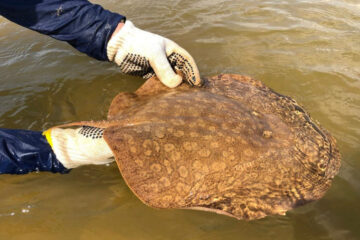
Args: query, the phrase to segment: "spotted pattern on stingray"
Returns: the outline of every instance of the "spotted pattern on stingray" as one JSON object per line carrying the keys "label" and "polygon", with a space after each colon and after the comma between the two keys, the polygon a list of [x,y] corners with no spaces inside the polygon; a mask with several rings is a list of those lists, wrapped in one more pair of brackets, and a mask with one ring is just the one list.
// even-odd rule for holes
{"label": "spotted pattern on stingray", "polygon": [[114,153],[122,175],[129,187],[145,204],[159,208],[184,208],[211,211],[241,219],[255,219],[274,214],[282,214],[295,207],[320,198],[325,194],[340,166],[340,157],[335,141],[328,132],[316,124],[303,109],[292,99],[277,93],[266,87],[259,81],[243,76],[226,74],[204,79],[203,88],[189,87],[186,83],[175,89],[165,88],[155,77],[149,80],[133,94],[120,93],[114,100],[109,110],[109,125],[104,127],[104,138]]}

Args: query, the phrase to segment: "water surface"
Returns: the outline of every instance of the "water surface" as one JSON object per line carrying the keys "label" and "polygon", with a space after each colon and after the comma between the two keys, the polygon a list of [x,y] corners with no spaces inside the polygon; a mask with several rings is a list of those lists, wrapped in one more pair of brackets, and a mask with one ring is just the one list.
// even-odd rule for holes
{"label": "water surface", "polygon": [[[112,10],[124,14],[138,26],[172,39],[188,50],[196,60],[202,75],[207,76],[223,73],[236,73],[249,75],[260,80],[277,91],[295,98],[318,121],[335,136],[342,154],[342,167],[331,188],[323,199],[292,211],[285,216],[271,217],[251,222],[240,221],[216,214],[186,210],[157,210],[144,206],[130,191],[120,176],[115,163],[108,166],[89,166],[76,169],[65,175],[45,173],[34,173],[23,176],[0,175],[0,239],[134,239],[138,240],[163,239],[225,239],[360,239],[360,36],[360,2],[356,0],[331,0],[314,1],[296,0],[278,1],[244,0],[240,1],[220,0],[180,1],[102,0],[97,2]],[[94,60],[78,52],[68,45],[25,29],[0,17],[0,127],[43,130],[56,124],[73,121],[105,118],[107,107],[114,96],[121,91],[134,91],[143,83],[142,79],[122,75],[114,64]]]}

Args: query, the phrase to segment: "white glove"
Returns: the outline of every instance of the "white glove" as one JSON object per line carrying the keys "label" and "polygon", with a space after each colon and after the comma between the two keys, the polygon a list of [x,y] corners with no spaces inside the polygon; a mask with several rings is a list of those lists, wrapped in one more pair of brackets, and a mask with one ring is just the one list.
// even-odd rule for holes
{"label": "white glove", "polygon": [[88,126],[84,126],[76,129],[67,128],[69,129],[51,128],[43,133],[45,136],[55,154],[57,159],[61,162],[63,166],[69,169],[78,167],[84,165],[93,164],[97,165],[104,164],[114,161],[113,154],[103,137],[103,129]]}
{"label": "white glove", "polygon": [[[147,79],[155,75],[158,77],[163,84],[171,88],[178,86],[182,82],[182,76],[190,85],[201,85],[202,83],[199,72],[194,60],[189,53],[174,42],[173,41],[163,37],[140,29],[134,26],[132,22],[127,19],[120,31],[113,35],[107,46],[107,55],[110,61],[115,62],[120,68],[123,73],[140,76]],[[181,73],[184,76],[177,75],[174,70]]]}

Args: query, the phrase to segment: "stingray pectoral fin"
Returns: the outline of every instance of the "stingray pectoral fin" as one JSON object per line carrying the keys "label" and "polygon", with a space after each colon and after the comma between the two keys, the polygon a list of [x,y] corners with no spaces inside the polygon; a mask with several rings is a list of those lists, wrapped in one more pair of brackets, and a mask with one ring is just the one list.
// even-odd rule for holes
{"label": "stingray pectoral fin", "polygon": [[[220,215],[223,215],[236,218],[240,220],[240,219],[244,219],[240,217],[238,217],[232,214],[222,210],[210,208],[204,207],[187,207],[182,209],[187,210],[195,210],[209,212],[216,213]],[[264,217],[266,216],[265,214]]]}
{"label": "stingray pectoral fin", "polygon": [[[112,101],[109,108],[108,115],[108,119],[110,120],[115,118],[125,110],[135,105],[140,106],[141,102],[146,103],[146,97],[153,97],[162,93],[166,93],[172,91],[176,91],[176,89],[170,89],[162,84],[158,78],[155,76],[146,81],[135,93],[123,92],[119,93]],[[177,88],[177,90],[189,87],[185,84],[183,84]]]}
{"label": "stingray pectoral fin", "polygon": [[142,96],[150,95],[152,96],[158,94],[162,92],[166,92],[170,90],[170,89],[160,82],[160,80],[155,76],[146,81],[135,93]]}
{"label": "stingray pectoral fin", "polygon": [[179,86],[175,88],[171,89],[167,87],[163,84],[160,81],[156,76],[154,76],[146,81],[135,93],[140,97],[144,97],[149,96],[153,97],[162,93],[164,93],[182,90],[192,88],[187,84],[182,84]]}
{"label": "stingray pectoral fin", "polygon": [[115,126],[107,128],[104,132],[104,138],[112,150],[121,174],[128,186],[139,199],[145,204],[151,207],[158,208],[166,208],[169,206],[165,205],[159,204],[159,188],[158,184],[162,168],[162,164],[160,162],[161,156],[159,142],[153,140],[149,134],[147,124],[136,124],[138,125],[122,126]]}
{"label": "stingray pectoral fin", "polygon": [[109,108],[108,113],[108,118],[109,120],[114,118],[118,115],[123,111],[136,104],[139,103],[138,98],[140,96],[152,96],[157,94],[163,92],[169,91],[169,88],[168,88],[161,83],[157,77],[152,77],[145,82],[135,93],[123,92],[119,93],[112,101]]}
{"label": "stingray pectoral fin", "polygon": [[[284,195],[283,191],[272,191],[266,183],[261,183],[262,171],[257,168],[259,157],[253,148],[237,141],[234,134],[228,132],[227,142],[222,136],[213,133],[211,128],[205,128],[200,125],[192,127],[190,132],[188,125],[183,125],[180,119],[172,119],[165,123],[153,122],[144,122],[140,124],[112,126],[104,130],[104,137],[113,152],[120,171],[128,186],[141,201],[147,205],[156,208],[193,209],[207,211],[247,220],[261,218],[269,214],[281,214],[285,211],[292,208],[292,204]],[[253,180],[248,173],[257,172]],[[248,159],[245,154],[251,155]],[[272,194],[267,194],[268,189]],[[268,181],[272,182],[272,176]]]}
{"label": "stingray pectoral fin", "polygon": [[[141,201],[147,205],[156,208],[185,208],[189,206],[187,200],[192,193],[190,193],[195,181],[191,167],[194,160],[191,156],[197,153],[195,150],[188,153],[183,152],[184,129],[169,124],[148,122],[148,123],[137,124],[125,126],[115,126],[108,128],[104,131],[104,138],[112,150],[121,173],[128,186]],[[195,147],[195,142],[187,148]]]}
{"label": "stingray pectoral fin", "polygon": [[260,87],[265,87],[265,85],[260,81],[252,78],[248,76],[235,74],[221,74],[211,78],[212,81],[216,83],[221,82],[220,85],[227,85],[236,82],[240,82],[253,85],[253,86]]}
{"label": "stingray pectoral fin", "polygon": [[[264,212],[256,212],[256,217],[252,216],[247,218],[244,217],[244,215],[237,216],[223,210],[205,207],[188,207],[182,209],[189,210],[196,210],[208,212],[216,213],[218,214],[236,218],[236,219],[241,220],[248,220],[259,219],[267,216],[268,215]],[[278,211],[273,213],[273,214],[277,214],[285,217],[287,210],[280,210]],[[248,214],[247,216],[249,216]]]}
{"label": "stingray pectoral fin", "polygon": [[119,114],[124,110],[134,105],[138,102],[137,94],[133,93],[126,92],[122,92],[118,94],[112,101],[108,111],[108,118],[109,120],[115,117]]}

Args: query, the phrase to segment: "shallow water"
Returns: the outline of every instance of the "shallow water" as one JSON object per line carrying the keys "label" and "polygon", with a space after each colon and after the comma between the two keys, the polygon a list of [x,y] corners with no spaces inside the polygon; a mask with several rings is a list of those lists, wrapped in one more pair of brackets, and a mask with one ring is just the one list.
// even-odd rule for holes
{"label": "shallow water", "polygon": [[[225,72],[245,74],[261,80],[280,93],[293,97],[307,109],[310,114],[335,136],[343,157],[341,170],[328,193],[321,200],[288,212],[286,216],[272,217],[250,222],[241,221],[210,213],[186,210],[157,210],[144,206],[130,191],[120,176],[115,163],[108,166],[89,166],[73,170],[70,174],[33,173],[23,176],[0,175],[0,239],[217,239],[360,239],[360,43],[360,4],[359,0],[285,1],[246,0],[238,1],[221,0],[179,1],[102,0],[97,2],[114,11],[122,13],[140,27],[173,39],[189,51],[197,61],[202,75],[207,76]],[[143,83],[142,79],[122,75],[113,64],[93,60],[73,49],[68,45],[22,28],[0,17],[0,127],[42,130],[53,125],[77,120],[104,119],[109,102],[119,91],[134,91]]]}

